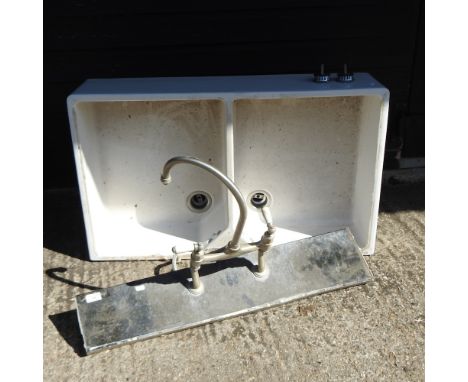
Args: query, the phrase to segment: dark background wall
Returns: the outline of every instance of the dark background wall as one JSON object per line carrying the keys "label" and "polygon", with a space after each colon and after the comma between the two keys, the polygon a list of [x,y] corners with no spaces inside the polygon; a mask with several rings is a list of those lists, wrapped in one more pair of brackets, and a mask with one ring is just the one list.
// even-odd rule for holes
{"label": "dark background wall", "polygon": [[163,76],[218,75],[294,73],[310,73],[316,71],[321,63],[326,63],[328,71],[338,71],[346,62],[353,71],[369,72],[391,90],[391,99],[385,167],[399,167],[399,157],[424,157],[424,4],[423,0],[365,1],[314,0],[270,1],[192,1],[184,6],[171,0],[160,4],[156,1],[131,1],[121,2],[102,0],[47,0],[44,6],[45,23],[44,188],[77,187],[75,170],[65,102],[68,95],[87,78]]}

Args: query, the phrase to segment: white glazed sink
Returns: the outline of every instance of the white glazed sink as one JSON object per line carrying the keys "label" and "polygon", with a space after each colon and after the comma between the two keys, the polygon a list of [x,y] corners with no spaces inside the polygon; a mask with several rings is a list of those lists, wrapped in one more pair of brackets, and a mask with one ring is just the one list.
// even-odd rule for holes
{"label": "white glazed sink", "polygon": [[[69,115],[90,256],[91,260],[134,259],[172,257],[172,246],[191,248],[193,242],[214,239],[210,245],[214,247],[226,244],[237,221],[237,207],[224,186],[211,175],[198,168],[183,164],[172,170],[173,183],[165,187],[160,181],[160,173],[165,162],[175,156],[185,155],[194,156],[218,168],[234,180],[247,199],[253,191],[262,190],[271,194],[271,208],[275,224],[280,228],[274,245],[349,226],[364,254],[372,254],[374,250],[388,107],[388,91],[368,74],[357,73],[354,82],[342,84],[335,81],[324,84],[314,83],[309,75],[88,80],[68,98]],[[249,216],[243,236],[244,241],[257,241],[266,228],[257,210],[249,206]],[[197,190],[206,193],[212,198],[212,204],[205,212],[194,212],[188,205],[189,196]]]}

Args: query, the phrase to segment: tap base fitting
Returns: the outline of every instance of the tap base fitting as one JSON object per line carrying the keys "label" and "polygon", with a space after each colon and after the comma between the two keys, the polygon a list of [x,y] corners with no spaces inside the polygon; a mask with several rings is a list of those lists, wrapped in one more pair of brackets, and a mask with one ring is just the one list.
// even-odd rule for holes
{"label": "tap base fitting", "polygon": [[235,245],[232,245],[232,242],[229,242],[227,245],[227,251],[228,253],[232,253],[236,252],[240,250],[240,246],[239,244]]}
{"label": "tap base fitting", "polygon": [[195,296],[200,296],[204,291],[204,284],[202,283],[199,284],[201,285],[197,288],[188,288],[189,293]]}
{"label": "tap base fitting", "polygon": [[254,271],[253,272],[254,276],[258,279],[260,280],[258,281],[263,281],[267,279],[270,274],[270,271],[268,267],[264,267],[266,268],[262,272]]}

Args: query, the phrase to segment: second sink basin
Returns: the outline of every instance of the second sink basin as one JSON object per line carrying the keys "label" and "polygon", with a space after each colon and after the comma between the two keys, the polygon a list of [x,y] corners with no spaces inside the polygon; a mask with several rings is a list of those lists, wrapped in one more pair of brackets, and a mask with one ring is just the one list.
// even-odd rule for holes
{"label": "second sink basin", "polygon": [[[233,105],[234,127],[234,179],[248,200],[253,191],[264,192],[271,200],[271,210],[278,233],[274,244],[278,244],[340,229],[350,227],[363,251],[368,253],[373,251],[372,224],[376,206],[371,202],[375,198],[374,189],[379,174],[373,168],[379,153],[377,144],[381,109],[384,99],[380,96],[343,96],[339,97],[305,97],[274,99],[248,99],[236,100]],[[251,207],[244,236],[244,240],[256,240],[265,229],[257,209]]]}

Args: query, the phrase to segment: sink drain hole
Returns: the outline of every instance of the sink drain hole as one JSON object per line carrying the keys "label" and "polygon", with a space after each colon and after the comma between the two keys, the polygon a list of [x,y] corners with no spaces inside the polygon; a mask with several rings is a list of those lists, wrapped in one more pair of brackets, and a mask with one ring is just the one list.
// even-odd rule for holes
{"label": "sink drain hole", "polygon": [[209,209],[212,203],[212,199],[210,195],[207,193],[203,191],[195,191],[189,195],[187,201],[188,206],[192,211],[197,212],[203,212]]}
{"label": "sink drain hole", "polygon": [[250,201],[253,206],[257,208],[261,208],[268,204],[268,198],[266,194],[262,192],[256,192],[251,196]]}

